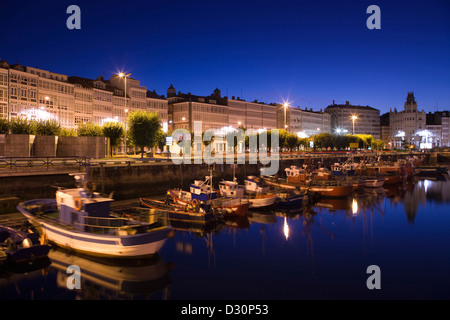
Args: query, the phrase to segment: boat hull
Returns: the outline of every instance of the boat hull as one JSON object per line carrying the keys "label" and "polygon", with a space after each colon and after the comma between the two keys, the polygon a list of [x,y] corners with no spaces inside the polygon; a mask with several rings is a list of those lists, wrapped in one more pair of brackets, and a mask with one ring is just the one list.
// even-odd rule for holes
{"label": "boat hull", "polygon": [[262,208],[268,207],[273,206],[277,198],[276,195],[263,195],[258,197],[249,199],[249,209]]}
{"label": "boat hull", "polygon": [[309,191],[313,192],[321,196],[326,197],[344,197],[350,195],[353,190],[353,186],[351,185],[347,185],[343,186],[313,186],[309,187]]}

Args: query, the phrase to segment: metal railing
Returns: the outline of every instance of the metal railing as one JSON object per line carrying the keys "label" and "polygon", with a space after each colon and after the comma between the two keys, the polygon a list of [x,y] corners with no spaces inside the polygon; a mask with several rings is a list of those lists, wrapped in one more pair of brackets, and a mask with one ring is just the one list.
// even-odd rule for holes
{"label": "metal railing", "polygon": [[0,160],[0,169],[28,168],[34,167],[37,168],[48,168],[46,169],[57,167],[81,167],[86,165],[86,157],[60,158],[52,158],[48,157],[44,158],[30,157],[31,158],[9,157],[2,157]]}

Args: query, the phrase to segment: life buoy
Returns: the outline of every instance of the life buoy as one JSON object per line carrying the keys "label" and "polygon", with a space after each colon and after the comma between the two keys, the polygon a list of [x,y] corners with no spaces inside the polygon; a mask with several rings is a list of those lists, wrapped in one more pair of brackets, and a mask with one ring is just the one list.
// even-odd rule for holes
{"label": "life buoy", "polygon": [[80,198],[75,198],[74,201],[74,206],[77,211],[80,211],[82,208],[82,202]]}
{"label": "life buoy", "polygon": [[194,206],[198,204],[199,200],[198,202],[198,199],[194,199],[192,202],[192,203]]}
{"label": "life buoy", "polygon": [[345,168],[342,169],[343,174],[347,174],[347,169]]}

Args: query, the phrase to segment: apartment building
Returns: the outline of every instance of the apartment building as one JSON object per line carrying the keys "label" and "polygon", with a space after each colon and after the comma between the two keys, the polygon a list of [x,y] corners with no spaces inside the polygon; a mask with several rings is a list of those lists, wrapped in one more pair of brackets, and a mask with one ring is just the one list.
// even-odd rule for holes
{"label": "apartment building", "polygon": [[274,104],[266,104],[255,100],[251,102],[232,96],[231,100],[228,100],[228,125],[234,128],[242,127],[249,129],[264,129],[269,130],[277,128],[277,106]]}
{"label": "apartment building", "polygon": [[336,104],[334,99],[332,105],[327,106],[324,111],[331,115],[331,130],[333,133],[366,134],[372,135],[376,139],[381,139],[380,124],[380,110],[368,106],[352,105],[347,101],[343,104]]}
{"label": "apartment building", "polygon": [[319,111],[313,111],[313,109],[302,109],[299,107],[294,107],[286,105],[277,104],[277,128],[285,128],[288,132],[296,134],[300,137],[309,137],[321,133],[330,133],[331,120],[331,116],[321,110]]}

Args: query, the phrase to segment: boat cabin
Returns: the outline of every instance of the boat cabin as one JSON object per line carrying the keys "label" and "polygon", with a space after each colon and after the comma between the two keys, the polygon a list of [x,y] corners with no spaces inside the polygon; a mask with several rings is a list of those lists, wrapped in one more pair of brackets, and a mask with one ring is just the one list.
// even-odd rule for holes
{"label": "boat cabin", "polygon": [[101,196],[98,192],[89,193],[83,188],[76,188],[72,189],[64,189],[56,191],[56,199],[59,212],[59,218],[62,223],[69,224],[73,224],[75,227],[85,225],[87,217],[108,218],[110,215],[110,203],[115,200]]}
{"label": "boat cabin", "polygon": [[255,176],[249,176],[244,180],[244,184],[245,190],[248,193],[255,193],[259,194],[268,192],[270,191],[270,187],[261,179]]}
{"label": "boat cabin", "polygon": [[290,182],[303,182],[307,180],[309,176],[305,169],[293,165],[288,168],[285,169],[287,181]]}
{"label": "boat cabin", "polygon": [[192,200],[196,199],[199,201],[206,201],[214,199],[218,198],[217,197],[217,192],[213,190],[211,186],[206,182],[208,181],[195,180],[193,184],[190,185],[190,189],[191,197]]}

